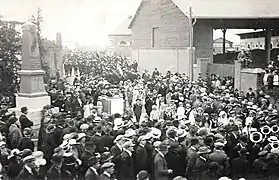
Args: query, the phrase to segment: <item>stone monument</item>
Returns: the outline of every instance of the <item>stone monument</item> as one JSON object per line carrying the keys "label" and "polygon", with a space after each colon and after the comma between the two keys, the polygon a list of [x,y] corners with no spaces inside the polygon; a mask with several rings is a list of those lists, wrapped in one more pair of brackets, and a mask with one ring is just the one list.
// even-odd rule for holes
{"label": "stone monument", "polygon": [[10,110],[15,111],[17,116],[21,115],[20,111],[21,107],[26,106],[29,112],[28,117],[33,121],[35,126],[40,124],[41,114],[40,113],[44,105],[50,104],[50,98],[45,90],[44,81],[44,76],[45,72],[42,69],[40,59],[39,49],[38,45],[37,36],[36,25],[28,22],[22,26],[23,32],[22,58],[22,69],[17,73],[21,76],[20,91],[16,99],[16,108]]}
{"label": "stone monument", "polygon": [[63,56],[63,50],[62,41],[62,37],[61,33],[57,33],[56,36],[56,47],[55,51],[56,57],[56,65],[58,72],[59,70],[60,77],[64,77],[65,76],[64,71]]}

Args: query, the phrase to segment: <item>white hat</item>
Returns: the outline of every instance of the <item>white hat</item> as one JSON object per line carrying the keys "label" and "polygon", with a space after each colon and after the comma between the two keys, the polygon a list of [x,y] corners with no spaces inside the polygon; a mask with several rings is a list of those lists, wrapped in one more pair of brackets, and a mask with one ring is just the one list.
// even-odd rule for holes
{"label": "white hat", "polygon": [[89,125],[87,124],[82,124],[80,127],[81,130],[87,130],[89,127]]}
{"label": "white hat", "polygon": [[154,139],[159,139],[161,136],[161,130],[160,130],[156,128],[152,127],[151,129],[151,133],[152,133]]}
{"label": "white hat", "polygon": [[71,145],[75,145],[80,144],[76,142],[76,139],[70,139],[68,144]]}
{"label": "white hat", "polygon": [[63,140],[66,141],[70,139],[71,139],[72,135],[71,137],[71,134],[66,134],[63,136]]}
{"label": "white hat", "polygon": [[84,133],[79,133],[78,136],[77,141],[83,138],[84,137],[86,137],[86,134]]}
{"label": "white hat", "polygon": [[124,123],[123,119],[121,118],[116,118],[114,121],[114,125],[113,129],[115,130],[119,130],[118,129],[123,127]]}
{"label": "white hat", "polygon": [[20,149],[13,149],[10,153],[10,155],[6,158],[10,159],[15,156],[20,154],[22,153],[18,150]]}
{"label": "white hat", "polygon": [[113,142],[116,143],[120,140],[122,140],[124,137],[124,135],[118,135]]}
{"label": "white hat", "polygon": [[177,136],[178,138],[182,138],[186,136],[187,134],[185,130],[183,129],[177,129]]}
{"label": "white hat", "polygon": [[35,164],[38,166],[42,166],[46,165],[46,160],[43,158],[44,154],[42,151],[37,151],[33,153],[33,155],[35,158]]}
{"label": "white hat", "polygon": [[129,138],[136,135],[136,131],[132,129],[129,129],[125,131],[125,133],[124,137]]}
{"label": "white hat", "polygon": [[6,145],[6,142],[2,141],[0,141],[0,146]]}

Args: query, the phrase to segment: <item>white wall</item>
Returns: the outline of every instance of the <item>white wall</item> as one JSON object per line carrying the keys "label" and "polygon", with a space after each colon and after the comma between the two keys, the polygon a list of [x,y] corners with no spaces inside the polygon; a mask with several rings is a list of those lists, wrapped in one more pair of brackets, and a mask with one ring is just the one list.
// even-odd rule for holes
{"label": "white wall", "polygon": [[132,58],[132,60],[136,60],[137,61],[139,65],[140,71],[142,71],[146,69],[150,72],[153,72],[154,68],[158,68],[158,70],[164,74],[169,70],[172,72],[176,72],[185,73],[189,76],[189,53],[187,49],[182,49],[170,50],[172,49],[160,50],[153,49],[149,50],[132,50],[131,54]]}

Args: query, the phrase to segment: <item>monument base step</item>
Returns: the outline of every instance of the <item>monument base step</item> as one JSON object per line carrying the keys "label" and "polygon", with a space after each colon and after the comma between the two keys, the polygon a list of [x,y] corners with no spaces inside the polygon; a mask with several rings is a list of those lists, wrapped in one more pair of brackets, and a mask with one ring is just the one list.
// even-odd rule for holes
{"label": "monument base step", "polygon": [[26,107],[29,109],[40,109],[42,110],[45,105],[50,105],[50,96],[33,97],[25,97],[19,96],[17,97],[16,98],[16,107],[20,109],[20,108],[25,106]]}

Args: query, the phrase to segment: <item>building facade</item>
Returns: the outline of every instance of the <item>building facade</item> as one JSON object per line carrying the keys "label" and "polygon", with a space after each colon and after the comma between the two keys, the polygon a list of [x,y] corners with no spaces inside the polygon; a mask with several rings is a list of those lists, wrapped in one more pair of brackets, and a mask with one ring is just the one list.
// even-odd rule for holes
{"label": "building facade", "polygon": [[130,16],[121,23],[115,30],[108,35],[109,39],[109,48],[108,46],[109,54],[112,55],[119,55],[123,56],[130,57],[131,36],[131,31],[128,27],[132,19],[132,16]]}
{"label": "building facade", "polygon": [[[134,17],[129,27],[132,31],[132,49],[175,49],[186,48],[190,46],[190,38],[189,34],[190,29],[189,22],[188,18],[172,0],[143,0]],[[213,28],[208,25],[198,22],[194,25],[193,34],[193,44],[195,48],[196,58],[208,58],[212,59],[213,49]]]}
{"label": "building facade", "polygon": [[[259,49],[265,49],[265,31],[258,31],[254,32],[242,33],[238,34],[240,37],[240,47],[242,48]],[[272,31],[271,42],[270,46],[272,47],[270,48],[279,48],[279,31]]]}
{"label": "building facade", "polygon": [[[223,53],[223,38],[218,38],[214,40],[213,43],[213,52],[214,54],[218,54]],[[229,41],[230,40],[225,40],[225,49],[227,53],[228,50],[233,48],[233,42]]]}

